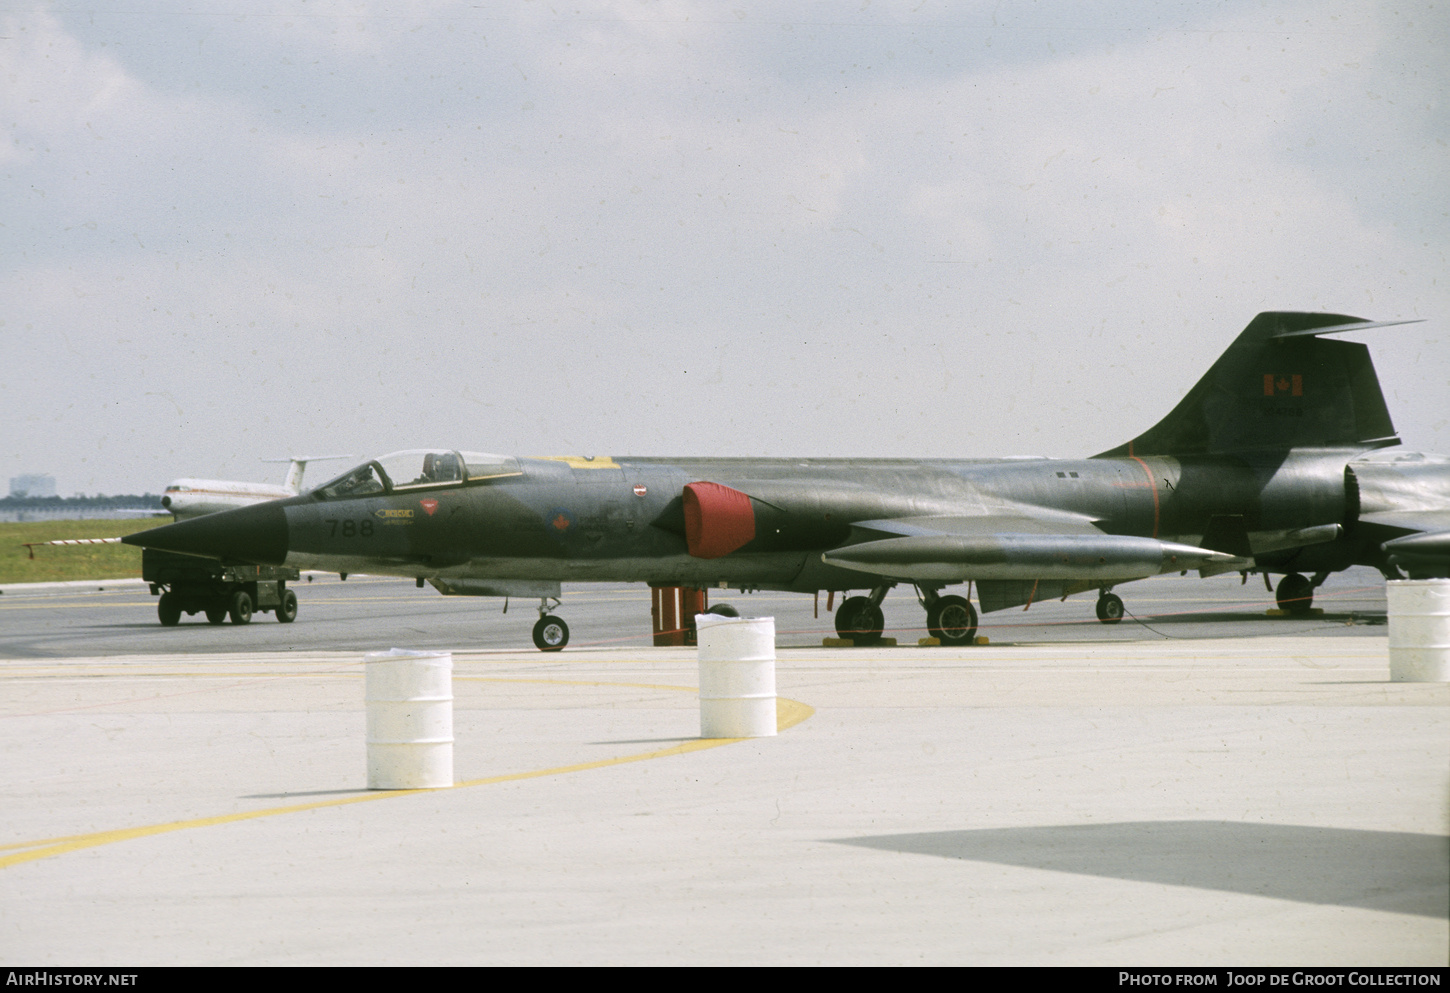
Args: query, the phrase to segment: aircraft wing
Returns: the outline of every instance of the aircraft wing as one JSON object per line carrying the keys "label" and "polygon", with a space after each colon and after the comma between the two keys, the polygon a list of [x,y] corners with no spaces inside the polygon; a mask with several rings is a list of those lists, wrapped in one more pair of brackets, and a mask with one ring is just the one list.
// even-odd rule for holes
{"label": "aircraft wing", "polygon": [[950,583],[972,580],[1063,580],[1120,582],[1189,569],[1235,559],[1227,553],[1147,537],[1107,534],[1082,517],[1006,513],[987,515],[918,517],[861,521],[853,525],[853,541],[822,554],[826,564],[906,581]]}
{"label": "aircraft wing", "polygon": [[1426,533],[1450,531],[1450,509],[1424,509],[1420,510],[1388,511],[1360,515],[1359,521],[1411,532]]}

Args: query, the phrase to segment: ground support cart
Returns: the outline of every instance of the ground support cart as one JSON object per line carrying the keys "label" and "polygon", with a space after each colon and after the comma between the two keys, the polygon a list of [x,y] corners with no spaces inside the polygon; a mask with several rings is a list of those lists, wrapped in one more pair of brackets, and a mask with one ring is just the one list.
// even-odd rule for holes
{"label": "ground support cart", "polygon": [[151,594],[159,595],[158,616],[164,626],[176,626],[183,614],[204,613],[210,624],[221,624],[228,616],[234,624],[247,624],[255,612],[274,612],[279,622],[288,623],[295,619],[298,607],[296,594],[285,585],[300,578],[296,568],[260,565],[224,565],[220,560],[173,553],[146,548],[143,552],[143,579],[150,584]]}

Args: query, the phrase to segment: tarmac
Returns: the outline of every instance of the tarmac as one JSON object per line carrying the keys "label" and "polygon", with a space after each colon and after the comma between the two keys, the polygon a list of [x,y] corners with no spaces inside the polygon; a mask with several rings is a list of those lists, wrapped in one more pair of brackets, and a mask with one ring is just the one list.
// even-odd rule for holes
{"label": "tarmac", "polygon": [[0,663],[4,822],[0,834],[0,960],[9,965],[955,964],[960,965],[1446,965],[1450,954],[1450,685],[1389,682],[1386,642],[1381,634],[1352,638],[1280,637],[971,647],[778,651],[779,735],[751,740],[700,740],[695,651],[661,648],[454,652],[456,787],[432,791],[366,791],[361,654],[311,650],[14,659]]}

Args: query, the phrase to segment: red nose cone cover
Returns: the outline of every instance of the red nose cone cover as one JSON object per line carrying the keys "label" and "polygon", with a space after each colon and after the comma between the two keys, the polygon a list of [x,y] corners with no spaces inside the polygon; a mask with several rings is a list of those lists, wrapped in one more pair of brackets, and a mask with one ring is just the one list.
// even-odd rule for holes
{"label": "red nose cone cover", "polygon": [[725,556],[751,541],[755,536],[755,520],[750,498],[747,494],[718,483],[701,481],[685,485],[683,493],[683,506],[688,550],[692,556],[709,559]]}

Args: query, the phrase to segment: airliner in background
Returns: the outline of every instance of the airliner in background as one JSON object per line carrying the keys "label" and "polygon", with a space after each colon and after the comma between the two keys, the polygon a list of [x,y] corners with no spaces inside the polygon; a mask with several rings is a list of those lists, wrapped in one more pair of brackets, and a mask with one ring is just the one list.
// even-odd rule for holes
{"label": "airliner in background", "polygon": [[[285,483],[281,485],[226,480],[183,478],[175,480],[165,488],[161,501],[165,511],[147,511],[143,513],[158,516],[167,511],[178,521],[300,494],[303,475],[308,462],[353,458],[352,454],[328,456],[308,456],[263,460],[269,462],[288,462],[290,466]],[[121,537],[59,539],[41,542],[22,543],[32,560],[35,556],[34,548],[43,545],[83,545],[120,543]]]}
{"label": "airliner in background", "polygon": [[162,506],[178,520],[197,517],[225,510],[298,495],[306,467],[310,462],[352,458],[351,454],[326,456],[298,456],[285,459],[263,460],[270,462],[286,462],[290,464],[285,483],[281,485],[212,479],[180,478],[168,484],[161,499]]}

